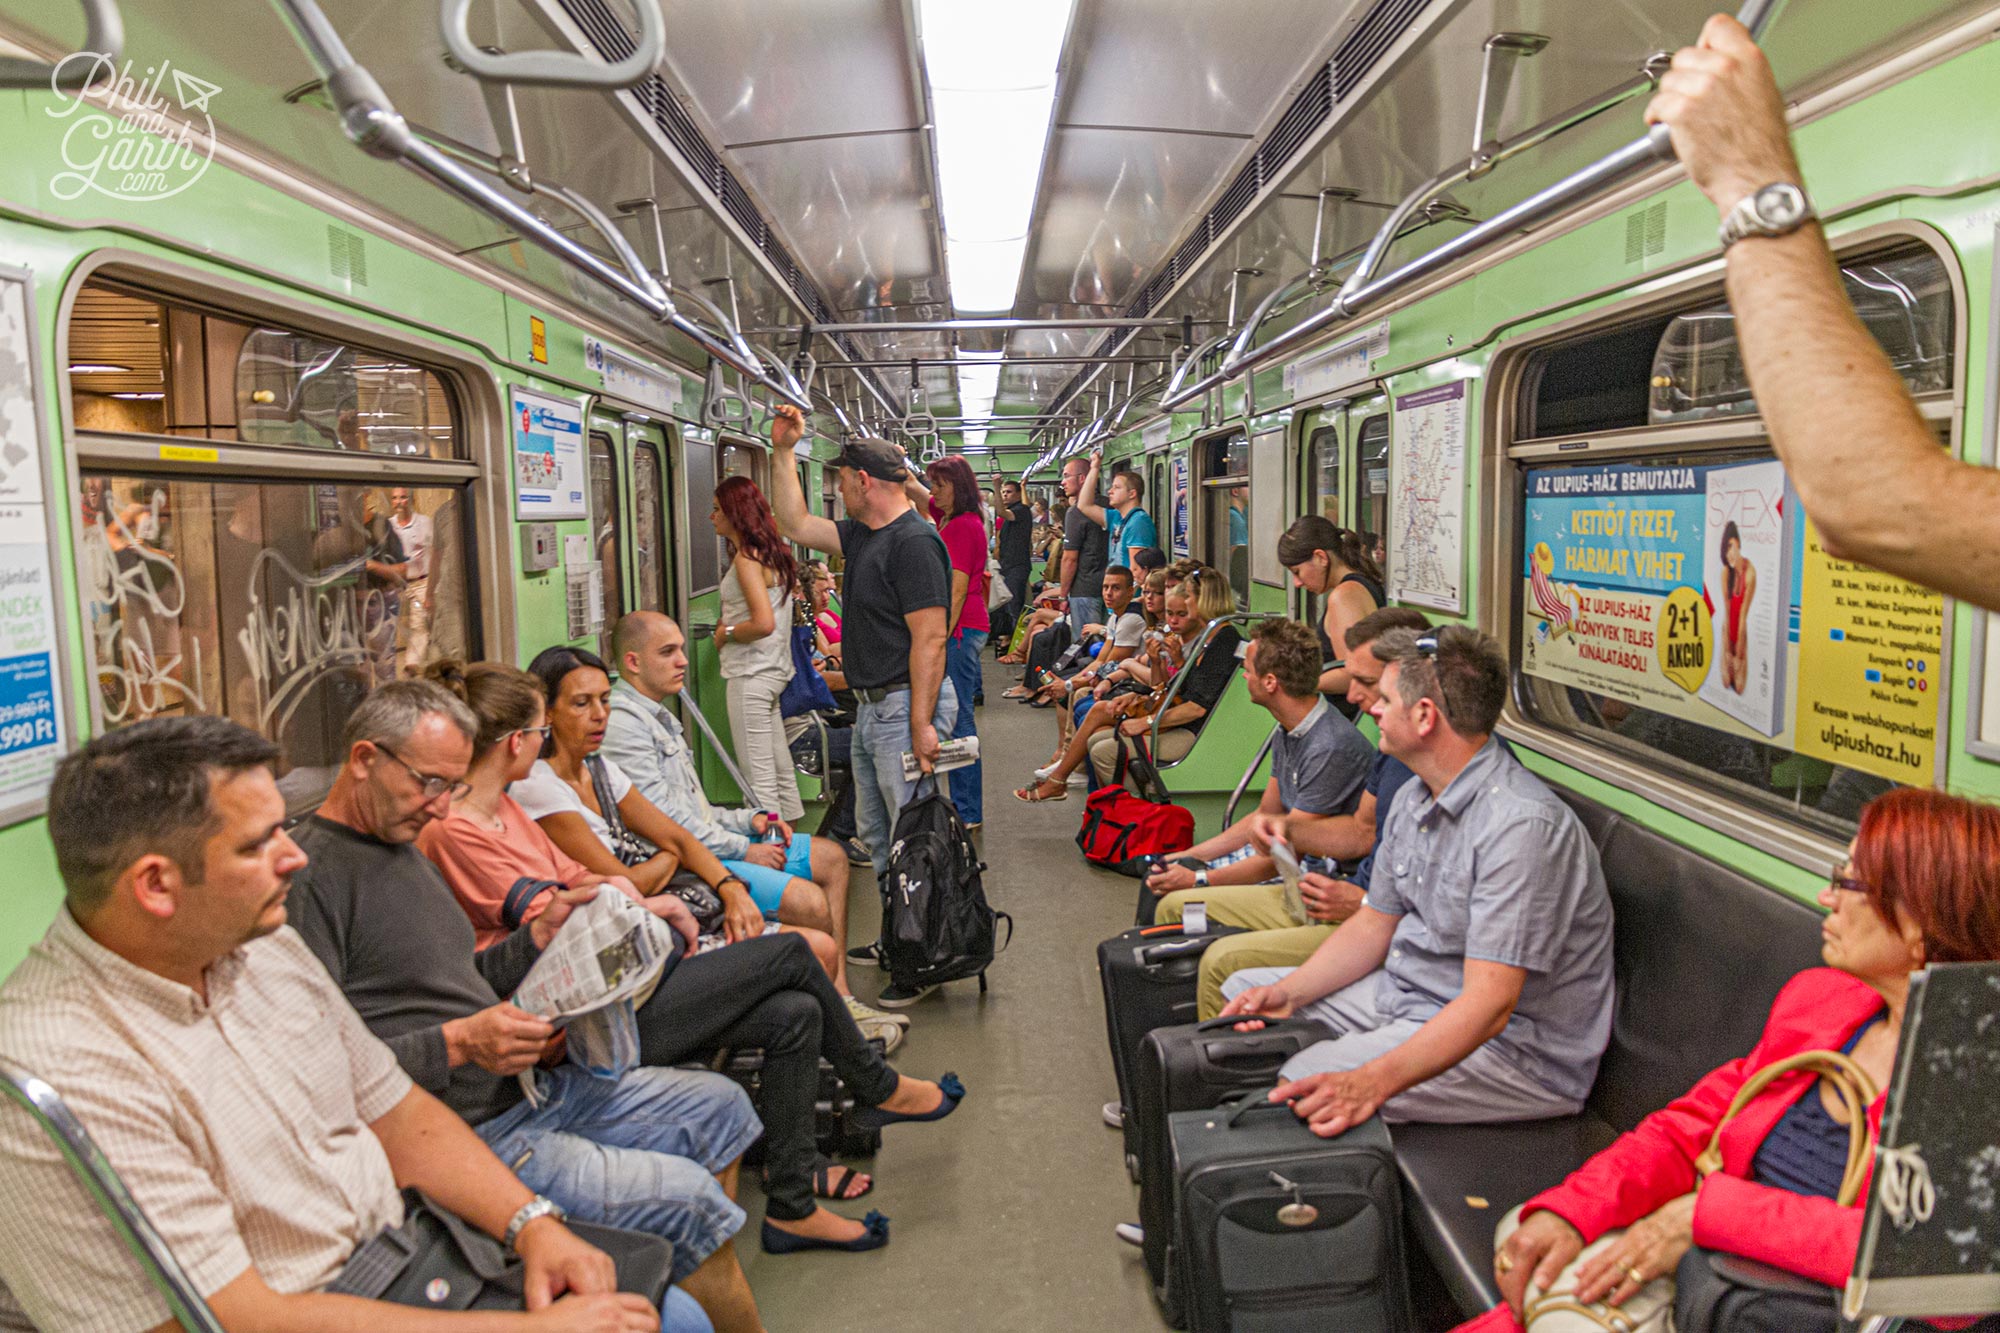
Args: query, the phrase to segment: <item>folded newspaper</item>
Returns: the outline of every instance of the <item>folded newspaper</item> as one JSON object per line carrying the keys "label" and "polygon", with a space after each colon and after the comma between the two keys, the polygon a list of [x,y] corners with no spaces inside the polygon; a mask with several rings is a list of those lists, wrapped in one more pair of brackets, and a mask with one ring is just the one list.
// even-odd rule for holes
{"label": "folded newspaper", "polygon": [[[979,741],[977,735],[944,741],[940,745],[934,772],[941,773],[968,766],[979,760]],[[915,782],[922,773],[914,751],[901,753],[903,775],[906,782]]]}
{"label": "folded newspaper", "polygon": [[[680,944],[672,927],[624,894],[605,887],[588,902],[575,907],[531,968],[511,1000],[518,1008],[568,1030],[570,1058],[596,1073],[615,1074],[637,1062],[637,1036],[633,1008],[648,998]],[[532,1069],[519,1076],[531,1103],[540,1104]]]}

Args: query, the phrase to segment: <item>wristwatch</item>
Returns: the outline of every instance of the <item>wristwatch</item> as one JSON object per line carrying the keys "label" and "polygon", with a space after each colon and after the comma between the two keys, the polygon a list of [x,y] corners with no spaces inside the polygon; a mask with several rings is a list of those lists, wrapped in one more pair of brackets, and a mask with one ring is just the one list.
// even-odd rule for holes
{"label": "wristwatch", "polygon": [[1740,201],[1726,213],[1719,227],[1720,240],[1725,249],[1739,240],[1752,236],[1775,237],[1789,234],[1815,218],[1816,211],[1803,189],[1788,182],[1778,182],[1762,187]]}
{"label": "wristwatch", "polygon": [[536,1195],[516,1212],[507,1227],[502,1239],[506,1249],[514,1249],[519,1235],[528,1224],[544,1216],[552,1216],[559,1221],[566,1221],[567,1215],[564,1209],[548,1198]]}
{"label": "wristwatch", "polygon": [[717,636],[719,641],[726,642],[733,642],[733,633],[735,626],[732,624],[726,624],[721,627]]}
{"label": "wristwatch", "polygon": [[1194,872],[1194,886],[1197,888],[1204,888],[1209,887],[1209,871],[1205,868]]}

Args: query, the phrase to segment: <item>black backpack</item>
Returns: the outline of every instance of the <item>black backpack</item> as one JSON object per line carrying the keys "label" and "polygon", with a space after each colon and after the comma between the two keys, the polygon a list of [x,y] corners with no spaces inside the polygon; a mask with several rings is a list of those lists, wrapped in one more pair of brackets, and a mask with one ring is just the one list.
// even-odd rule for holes
{"label": "black backpack", "polygon": [[949,797],[941,794],[934,778],[924,777],[897,818],[883,882],[884,916],[881,934],[884,963],[897,986],[916,988],[977,976],[983,993],[987,988],[984,973],[996,954],[996,920],[1005,920],[1011,942],[1012,917],[988,906],[980,873],[985,869]]}

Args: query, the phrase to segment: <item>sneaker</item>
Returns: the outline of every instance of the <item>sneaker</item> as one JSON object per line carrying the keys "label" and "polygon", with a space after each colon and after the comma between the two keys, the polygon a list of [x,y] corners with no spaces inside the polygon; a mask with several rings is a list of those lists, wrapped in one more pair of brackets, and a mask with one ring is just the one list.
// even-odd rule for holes
{"label": "sneaker", "polygon": [[976,832],[983,828],[983,821],[972,821],[964,823],[964,826],[968,832]]}
{"label": "sneaker", "polygon": [[937,990],[937,985],[920,986],[913,988],[907,988],[893,983],[880,992],[877,999],[877,1004],[894,1009],[906,1008],[916,1004]]}
{"label": "sneaker", "polygon": [[867,944],[848,949],[846,957],[850,966],[882,967],[882,962],[878,943],[871,942]]}
{"label": "sneaker", "polygon": [[854,837],[833,839],[841,848],[851,866],[872,866],[872,858],[867,849]]}
{"label": "sneaker", "polygon": [[1124,1110],[1121,1103],[1116,1101],[1112,1101],[1103,1104],[1102,1113],[1103,1121],[1108,1127],[1120,1130],[1124,1129]]}
{"label": "sneaker", "polygon": [[1060,760],[1038,768],[1034,770],[1034,776],[1037,782],[1044,782],[1051,778],[1060,766]]}
{"label": "sneaker", "polygon": [[1135,1247],[1144,1247],[1144,1234],[1143,1227],[1134,1223],[1120,1223],[1115,1226],[1114,1233],[1117,1239]]}
{"label": "sneaker", "polygon": [[883,1057],[887,1057],[895,1052],[904,1039],[905,1031],[892,1017],[886,1017],[857,1022],[858,1027],[866,1040],[881,1042]]}
{"label": "sneaker", "polygon": [[869,1006],[851,994],[845,1000],[849,1015],[860,1025],[870,1022],[884,1022],[891,1023],[901,1028],[908,1028],[911,1021],[907,1015],[886,1013]]}

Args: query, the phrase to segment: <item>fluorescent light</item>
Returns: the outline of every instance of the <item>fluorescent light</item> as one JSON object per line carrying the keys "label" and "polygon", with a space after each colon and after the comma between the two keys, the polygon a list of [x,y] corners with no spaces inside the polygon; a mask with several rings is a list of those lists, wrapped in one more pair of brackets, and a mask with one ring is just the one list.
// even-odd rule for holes
{"label": "fluorescent light", "polygon": [[990,312],[1011,309],[1018,284],[1056,91],[1056,70],[1075,0],[1015,0],[997,22],[991,8],[958,0],[919,0],[924,65],[931,96],[948,275],[954,308],[963,312]]}
{"label": "fluorescent light", "polygon": [[131,373],[131,368],[127,366],[107,363],[74,363],[69,366],[69,372],[73,374],[112,373]]}
{"label": "fluorescent light", "polygon": [[962,433],[962,447],[965,452],[990,452],[985,443],[988,427],[967,427]]}
{"label": "fluorescent light", "polygon": [[116,399],[129,400],[160,400],[164,398],[164,392],[118,392],[108,395]]}

